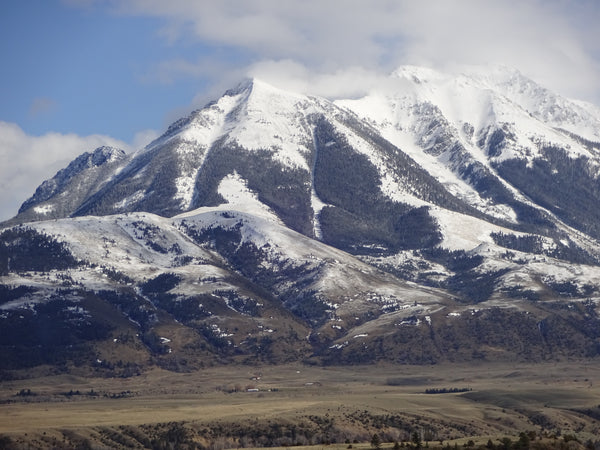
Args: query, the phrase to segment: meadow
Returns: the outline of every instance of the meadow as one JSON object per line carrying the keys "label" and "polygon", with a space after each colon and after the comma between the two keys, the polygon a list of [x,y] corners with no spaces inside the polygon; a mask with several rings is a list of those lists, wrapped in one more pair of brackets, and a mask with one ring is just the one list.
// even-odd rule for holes
{"label": "meadow", "polygon": [[90,378],[64,374],[27,379],[4,381],[0,387],[0,447],[32,448],[209,448],[213,449],[312,445],[348,448],[371,447],[372,436],[376,434],[384,446],[415,445],[415,435],[423,446],[483,445],[490,441],[497,443],[507,437],[517,442],[521,433],[527,433],[535,440],[564,440],[566,435],[579,443],[592,442],[600,435],[600,368],[596,361],[589,361],[535,364],[495,363],[420,366],[383,365],[334,367],[296,365],[270,366],[220,366],[189,373],[176,373],[155,369],[131,378]]}

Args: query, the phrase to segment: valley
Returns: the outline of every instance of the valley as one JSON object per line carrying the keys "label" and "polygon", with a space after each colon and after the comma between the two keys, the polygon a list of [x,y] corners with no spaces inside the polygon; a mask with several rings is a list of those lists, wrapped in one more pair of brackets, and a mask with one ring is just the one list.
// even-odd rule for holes
{"label": "valley", "polygon": [[368,443],[374,433],[380,434],[383,442],[409,442],[415,430],[431,445],[472,441],[482,443],[507,437],[518,441],[520,432],[532,432],[538,438],[561,440],[564,435],[574,435],[582,443],[599,435],[600,369],[597,364],[582,361],[534,364],[448,364],[425,366],[410,366],[383,364],[345,367],[322,367],[302,365],[270,365],[213,367],[190,373],[176,373],[155,369],[130,379],[95,378],[60,375],[3,382],[0,391],[0,435],[24,446],[66,448],[89,443],[94,448],[141,448],[153,441],[153,448],[159,448],[159,442],[202,446],[206,448],[227,448],[321,444]]}

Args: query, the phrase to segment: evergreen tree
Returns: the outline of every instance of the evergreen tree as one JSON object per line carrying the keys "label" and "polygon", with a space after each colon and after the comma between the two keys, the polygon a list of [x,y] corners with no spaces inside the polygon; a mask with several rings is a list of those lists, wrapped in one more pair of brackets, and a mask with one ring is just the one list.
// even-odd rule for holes
{"label": "evergreen tree", "polygon": [[371,441],[371,447],[374,449],[380,449],[381,447],[381,440],[378,434],[376,433],[374,434],[373,435]]}
{"label": "evergreen tree", "polygon": [[418,431],[414,431],[412,434],[412,441],[415,446],[415,448],[419,449],[422,448],[422,442],[420,434]]}

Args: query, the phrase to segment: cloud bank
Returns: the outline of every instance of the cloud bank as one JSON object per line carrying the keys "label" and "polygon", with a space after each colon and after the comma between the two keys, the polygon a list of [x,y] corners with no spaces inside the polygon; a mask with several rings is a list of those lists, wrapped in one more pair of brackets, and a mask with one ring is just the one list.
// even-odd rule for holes
{"label": "cloud bank", "polygon": [[[567,95],[600,103],[600,28],[596,26],[600,15],[600,3],[593,0],[507,0],[500,2],[493,0],[426,0],[417,2],[410,0],[310,0],[282,2],[278,0],[195,2],[184,0],[96,0],[96,5],[101,5],[118,14],[158,17],[163,20],[162,37],[173,45],[183,42],[197,42],[244,53],[245,57],[224,63],[218,56],[191,61],[180,61],[167,67],[170,80],[179,76],[213,76],[215,82],[244,70],[251,74],[259,72],[266,76],[282,79],[286,74],[299,84],[298,76],[317,73],[327,77],[349,73],[345,80],[362,75],[369,81],[375,74],[388,73],[401,64],[416,64],[446,70],[460,64],[498,63],[514,67],[544,85]],[[207,74],[212,63],[219,67],[221,76]],[[340,87],[330,82],[334,94]],[[87,5],[94,0],[80,0]]]}

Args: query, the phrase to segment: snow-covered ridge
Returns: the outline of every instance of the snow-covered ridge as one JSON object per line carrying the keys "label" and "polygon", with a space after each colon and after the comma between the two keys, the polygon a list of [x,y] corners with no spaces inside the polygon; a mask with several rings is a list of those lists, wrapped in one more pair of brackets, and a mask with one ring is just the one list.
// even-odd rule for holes
{"label": "snow-covered ridge", "polygon": [[[508,103],[508,109],[521,109],[530,115],[548,125],[567,130],[592,141],[600,140],[600,117],[598,108],[593,105],[561,96],[538,84],[524,75],[516,69],[507,66],[490,64],[485,66],[467,66],[455,73],[442,73],[432,69],[413,66],[401,66],[391,76],[410,82],[416,96],[423,96],[429,94],[433,103],[441,107],[446,117],[453,119],[459,119],[477,126],[476,117],[482,117],[482,111],[492,102],[496,102],[503,97]],[[509,116],[509,111],[501,111],[503,115]],[[469,111],[476,112],[469,117]]]}
{"label": "snow-covered ridge", "polygon": [[[554,146],[564,149],[571,158],[587,157],[591,171],[597,171],[598,157],[581,138],[594,142],[600,141],[600,115],[597,108],[564,98],[538,85],[516,70],[500,66],[465,68],[461,73],[442,73],[431,69],[404,65],[390,76],[391,82],[363,98],[351,100],[337,100],[335,104],[356,114],[378,130],[386,139],[408,154],[455,195],[486,214],[514,222],[517,216],[510,206],[492,203],[474,190],[473,180],[464,177],[465,168],[476,164],[493,174],[496,165],[510,159],[524,160],[529,165],[542,156],[543,148]],[[514,191],[510,185],[499,179],[509,191]]]}
{"label": "snow-covered ridge", "polygon": [[188,142],[200,145],[204,147],[208,147],[218,138],[227,132],[227,118],[233,109],[237,107],[247,94],[243,91],[232,91],[222,96],[215,102],[210,103],[203,108],[192,112],[189,116],[179,119],[170,126],[165,133],[142,149],[137,153],[139,154],[147,152],[174,139]]}
{"label": "snow-covered ridge", "polygon": [[[387,150],[364,136],[377,132],[413,160],[453,195],[483,213],[513,224],[518,223],[517,212],[505,197],[501,202],[476,186],[475,176],[485,170],[518,200],[527,203],[526,197],[495,173],[495,165],[510,158],[525,159],[529,165],[540,156],[540,147],[547,144],[557,144],[572,156],[589,155],[590,151],[566,133],[556,129],[557,123],[544,122],[543,106],[554,105],[567,115],[571,107],[583,108],[544,89],[514,70],[500,67],[470,69],[458,74],[447,74],[424,68],[405,66],[392,73],[388,88],[357,100],[342,100],[332,103],[325,99],[288,92],[256,79],[248,80],[205,107],[176,122],[159,138],[129,159],[127,167],[115,169],[125,187],[117,187],[106,196],[112,200],[110,213],[140,209],[150,210],[159,200],[167,205],[169,216],[198,207],[193,197],[201,186],[204,164],[210,156],[223,149],[224,158],[236,158],[225,151],[229,148],[237,148],[248,157],[259,151],[268,158],[269,170],[273,168],[302,172],[304,183],[314,182],[316,145],[314,133],[319,119],[328,122],[354,152],[364,155],[379,172],[379,183],[373,187],[394,201],[416,207],[434,205],[443,209],[444,205],[426,201],[419,194],[420,187],[405,181],[396,173]],[[259,192],[250,192],[240,172],[250,179],[252,174],[236,169],[235,164],[210,180],[217,192],[227,203],[216,207],[253,213],[282,224],[274,211],[281,205],[268,206],[257,199],[274,199]],[[324,206],[312,185],[309,202],[312,209],[313,234],[322,237],[318,216]],[[44,217],[57,211],[53,204],[36,205],[35,214]],[[169,186],[169,199],[161,198],[159,188]],[[503,144],[493,148],[499,134]],[[358,118],[364,119],[363,125],[357,128]],[[569,116],[585,119],[583,113]],[[215,164],[228,165],[222,159]],[[253,179],[252,186],[261,185]]]}
{"label": "snow-covered ridge", "polygon": [[[578,102],[564,98],[538,85],[514,69],[495,66],[488,68],[475,67],[458,74],[447,74],[419,67],[405,66],[392,73],[392,80],[397,79],[395,87],[376,91],[362,99],[354,101],[342,100],[338,103],[371,120],[380,128],[397,127],[403,129],[414,127],[414,119],[419,120],[419,115],[410,112],[420,105],[434,105],[456,130],[461,130],[466,123],[474,129],[470,136],[477,136],[490,127],[498,127],[504,124],[511,124],[518,133],[529,137],[549,135],[561,144],[566,142],[564,136],[551,129],[561,128],[592,141],[600,141],[600,116],[593,113],[593,108],[583,106]],[[518,144],[523,146],[532,147],[525,139]]]}
{"label": "snow-covered ridge", "polygon": [[307,116],[316,111],[315,103],[307,96],[288,92],[274,87],[258,79],[253,79],[247,91],[247,96],[245,101],[232,118],[236,120],[236,126],[229,135],[229,140],[249,150],[270,150],[274,152],[274,158],[281,163],[292,168],[300,168],[308,171],[310,167],[311,142],[307,138],[310,134],[310,126]]}
{"label": "snow-covered ridge", "polygon": [[208,148],[217,140],[227,134],[229,142],[233,142],[249,150],[274,150],[276,158],[286,165],[308,169],[306,159],[310,149],[305,137],[308,126],[305,117],[315,111],[314,103],[309,97],[279,89],[261,80],[254,78],[241,83],[236,89],[227,92],[219,99],[177,121],[161,136],[139,152],[144,153],[173,140],[184,141],[194,145],[183,152],[189,151],[198,146]]}

